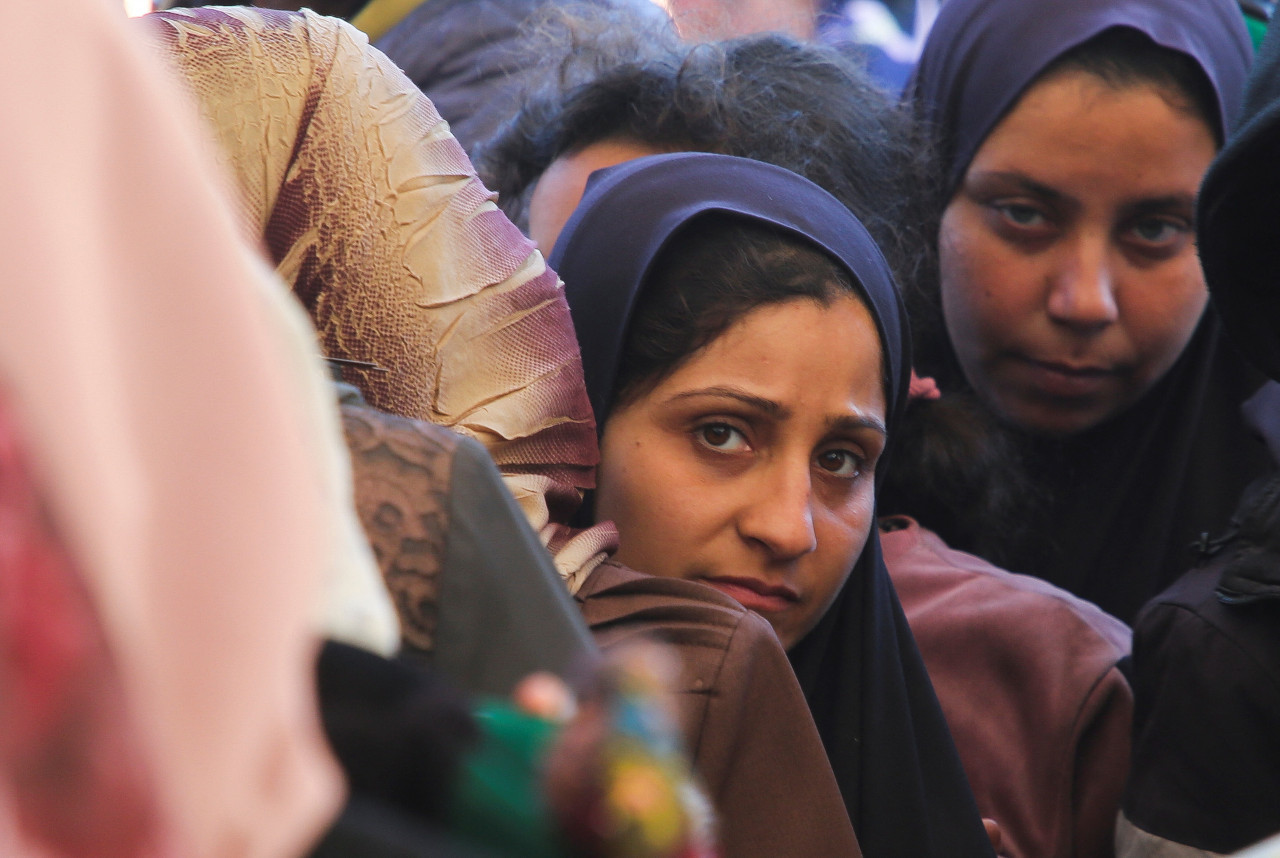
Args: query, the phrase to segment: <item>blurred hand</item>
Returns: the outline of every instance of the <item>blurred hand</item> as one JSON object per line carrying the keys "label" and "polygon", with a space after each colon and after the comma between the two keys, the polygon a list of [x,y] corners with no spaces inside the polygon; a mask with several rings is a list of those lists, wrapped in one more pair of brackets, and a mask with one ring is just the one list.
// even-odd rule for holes
{"label": "blurred hand", "polygon": [[555,675],[545,672],[538,672],[530,675],[519,683],[512,694],[513,701],[520,710],[530,715],[558,723],[569,722],[577,713],[577,706],[575,696],[566,683]]}

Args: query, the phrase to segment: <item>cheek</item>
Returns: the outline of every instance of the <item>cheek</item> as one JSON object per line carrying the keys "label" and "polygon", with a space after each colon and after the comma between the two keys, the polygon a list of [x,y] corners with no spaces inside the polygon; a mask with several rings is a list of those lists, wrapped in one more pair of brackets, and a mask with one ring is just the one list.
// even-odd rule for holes
{"label": "cheek", "polygon": [[[648,463],[644,461],[643,455],[621,455],[615,451],[613,455],[602,456],[596,499],[596,518],[615,521],[625,545],[639,540],[630,537],[651,528],[650,519],[662,520],[661,511],[665,509],[659,480],[654,479]],[[650,464],[660,467],[660,460]],[[643,478],[646,473],[652,474],[649,478]],[[636,453],[644,453],[641,447]]]}
{"label": "cheek", "polygon": [[815,552],[812,584],[816,598],[811,624],[815,625],[834,600],[866,546],[874,520],[874,490],[870,486],[857,500],[844,510],[828,513],[819,520],[818,539],[819,550]]}
{"label": "cheek", "polygon": [[989,253],[971,221],[952,206],[944,217],[939,235],[940,295],[945,326],[955,348],[961,356],[973,352],[981,341],[995,302],[992,279],[992,268]]}
{"label": "cheek", "polygon": [[962,211],[952,211],[962,204],[952,205],[944,217],[939,236],[940,294],[944,325],[956,355],[970,383],[980,389],[989,370],[987,363],[997,358],[1010,345],[1035,335],[1039,320],[1044,314],[1044,284],[1049,276],[1050,262],[1044,255],[1029,256],[1014,251],[982,224],[970,205],[964,205]]}
{"label": "cheek", "polygon": [[660,443],[650,440],[621,440],[606,433],[602,451],[595,511],[596,520],[613,520],[619,529],[618,561],[646,573],[666,577],[683,577],[679,564],[697,542],[698,528],[708,514],[705,504],[700,504],[691,488],[680,458]]}
{"label": "cheek", "polygon": [[819,534],[820,553],[827,554],[830,567],[845,570],[857,560],[866,544],[874,518],[875,493],[873,484],[868,480],[865,487],[841,509],[830,513]]}
{"label": "cheek", "polygon": [[1186,347],[1207,305],[1208,293],[1197,260],[1193,257],[1177,276],[1172,276],[1159,283],[1146,284],[1132,291],[1133,299],[1123,308],[1126,327],[1143,364],[1143,375],[1148,383],[1153,383],[1167,371]]}

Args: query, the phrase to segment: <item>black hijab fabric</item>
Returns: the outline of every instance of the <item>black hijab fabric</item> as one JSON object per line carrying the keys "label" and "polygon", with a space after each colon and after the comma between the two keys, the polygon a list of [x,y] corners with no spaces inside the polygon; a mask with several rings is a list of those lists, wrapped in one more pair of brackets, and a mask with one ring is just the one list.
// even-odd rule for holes
{"label": "black hijab fabric", "polygon": [[[886,398],[890,436],[905,404],[910,362],[905,314],[884,258],[859,221],[836,199],[801,176],[761,162],[713,154],[683,153],[639,159],[593,174],[581,202],[558,239],[549,262],[562,278],[581,347],[589,395],[601,426],[609,412],[620,354],[635,301],[657,256],[680,227],[707,213],[720,213],[772,225],[816,246],[845,267],[860,287],[879,331],[889,383]],[[951,858],[992,854],[937,701],[884,565],[875,529],[833,607],[814,630],[789,653],[825,745],[863,851],[868,858]]]}
{"label": "black hijab fabric", "polygon": [[[1205,314],[1184,353],[1161,381],[1132,407],[1103,424],[1065,440],[1022,437],[1030,479],[1044,494],[1040,509],[1029,515],[1024,538],[1004,546],[999,560],[1010,569],[1043,577],[1130,622],[1142,604],[1184,571],[1193,562],[1192,542],[1226,527],[1241,489],[1266,466],[1265,448],[1253,440],[1240,415],[1240,405],[1262,382],[1224,339],[1215,312]],[[1116,26],[1140,31],[1159,45],[1187,54],[1199,64],[1216,93],[1220,123],[1213,129],[1221,140],[1237,118],[1252,54],[1247,32],[1235,0],[948,0],[930,34],[909,91],[921,116],[933,122],[950,191],[954,192],[983,141],[1040,73],[1063,53]],[[937,376],[945,389],[967,386],[952,351],[948,346],[922,371]]]}
{"label": "black hijab fabric", "polygon": [[1233,341],[1255,365],[1273,379],[1280,380],[1280,142],[1280,15],[1269,28],[1248,84],[1241,124],[1210,168],[1200,192],[1197,223],[1199,249],[1212,299]]}

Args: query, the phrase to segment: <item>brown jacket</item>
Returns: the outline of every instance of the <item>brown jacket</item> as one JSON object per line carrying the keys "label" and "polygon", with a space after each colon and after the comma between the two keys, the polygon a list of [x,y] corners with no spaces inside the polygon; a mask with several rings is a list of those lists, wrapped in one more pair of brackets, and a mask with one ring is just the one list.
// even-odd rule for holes
{"label": "brown jacket", "polygon": [[780,643],[766,621],[710,587],[684,580],[649,576],[608,561],[594,571],[575,596],[599,645],[605,649],[642,636],[664,641],[676,649],[680,658],[678,707],[688,751],[718,813],[723,858],[833,858],[862,855],[807,704]]}
{"label": "brown jacket", "polygon": [[886,563],[940,701],[982,815],[1000,823],[1004,854],[1016,858],[1106,858],[1113,855],[1115,822],[1128,769],[1133,695],[1116,663],[1130,651],[1130,631],[1120,620],[1042,580],[1003,571],[976,557],[949,548],[939,537],[905,517],[894,517],[881,538]]}

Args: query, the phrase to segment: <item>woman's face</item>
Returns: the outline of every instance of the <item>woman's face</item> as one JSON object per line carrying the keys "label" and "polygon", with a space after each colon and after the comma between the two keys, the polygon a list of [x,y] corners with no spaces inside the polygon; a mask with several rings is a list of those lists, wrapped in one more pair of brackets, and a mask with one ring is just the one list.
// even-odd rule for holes
{"label": "woman's face", "polygon": [[797,299],[752,310],[644,395],[614,409],[604,425],[596,516],[615,521],[621,534],[618,560],[649,574],[703,581],[767,618],[788,649],[810,631],[832,603],[865,545],[874,517],[874,469],[886,442],[879,333],[867,309],[851,296],[838,296],[827,307],[812,299]]}
{"label": "woman's face", "polygon": [[1194,246],[1193,214],[1196,191],[1217,147],[1206,122],[1168,102],[1160,90],[1143,84],[1118,89],[1085,71],[1067,71],[1035,84],[984,141],[943,216],[940,233],[941,295],[946,326],[964,374],[979,396],[1005,420],[1036,433],[1063,437],[1091,428],[1131,406],[1163,376],[1186,346],[1208,299]]}

